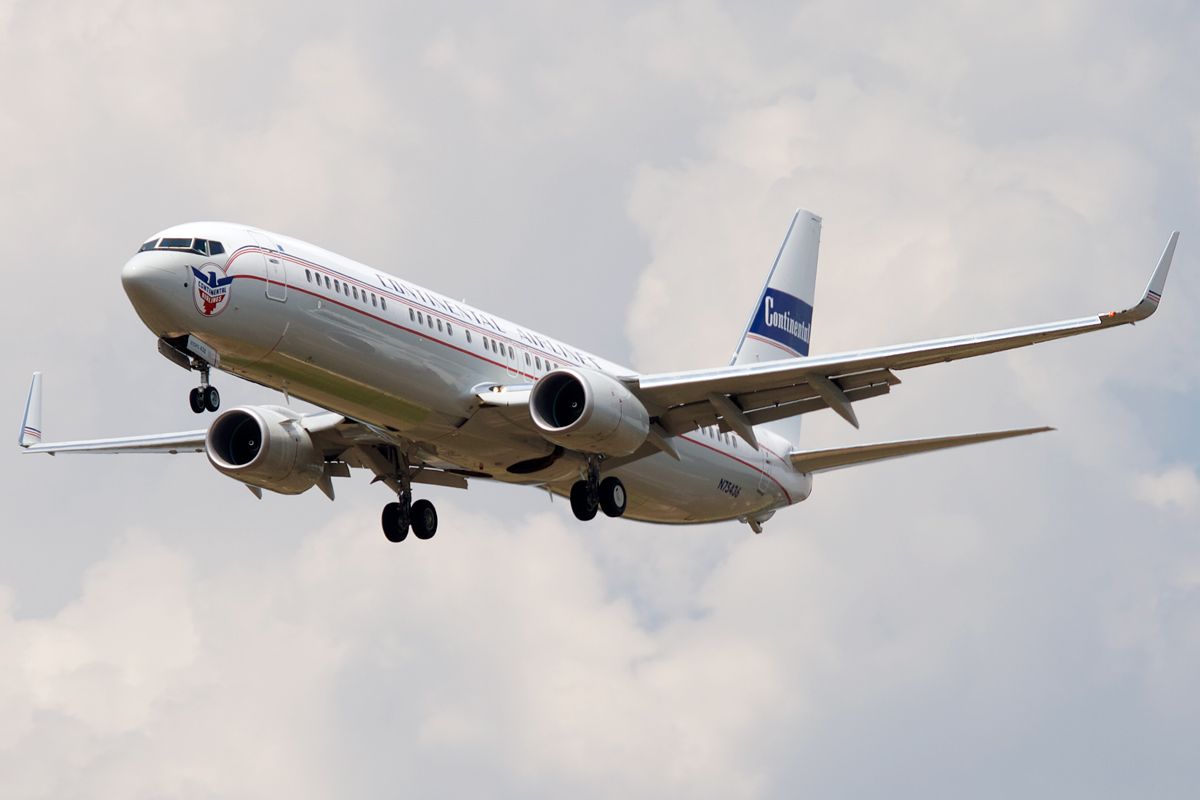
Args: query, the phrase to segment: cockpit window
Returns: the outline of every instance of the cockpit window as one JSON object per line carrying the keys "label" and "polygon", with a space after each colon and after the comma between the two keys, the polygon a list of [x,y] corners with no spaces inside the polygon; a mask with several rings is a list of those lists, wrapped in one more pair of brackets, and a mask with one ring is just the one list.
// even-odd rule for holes
{"label": "cockpit window", "polygon": [[190,252],[203,256],[217,255],[225,253],[225,249],[221,243],[213,240],[182,238],[164,238],[160,240],[151,240],[142,245],[138,252],[143,252],[151,250],[176,250]]}

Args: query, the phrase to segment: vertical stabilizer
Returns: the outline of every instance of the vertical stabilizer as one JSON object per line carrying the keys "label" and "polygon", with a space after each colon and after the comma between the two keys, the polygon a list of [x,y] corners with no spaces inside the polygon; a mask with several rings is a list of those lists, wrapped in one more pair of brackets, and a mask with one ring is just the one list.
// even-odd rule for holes
{"label": "vertical stabilizer", "polygon": [[41,409],[42,405],[42,373],[34,371],[27,400],[21,431],[18,442],[21,447],[27,447],[41,443],[42,435]]}
{"label": "vertical stabilizer", "polygon": [[[821,224],[821,218],[808,210],[797,209],[756,305],[730,363],[735,365],[809,356]],[[800,421],[799,416],[766,425],[795,444],[798,440]]]}

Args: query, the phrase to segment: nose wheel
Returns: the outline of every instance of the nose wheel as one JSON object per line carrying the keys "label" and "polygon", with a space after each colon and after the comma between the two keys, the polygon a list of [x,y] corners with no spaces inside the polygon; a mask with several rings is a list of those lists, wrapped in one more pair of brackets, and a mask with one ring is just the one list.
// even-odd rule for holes
{"label": "nose wheel", "polygon": [[210,385],[193,388],[189,394],[189,405],[194,413],[202,413],[206,411],[214,412],[218,410],[220,406],[220,395],[215,386]]}
{"label": "nose wheel", "polygon": [[220,406],[220,394],[216,387],[209,384],[209,370],[206,365],[201,371],[201,385],[192,389],[189,395],[189,404],[193,412],[199,414],[205,411],[216,412]]}

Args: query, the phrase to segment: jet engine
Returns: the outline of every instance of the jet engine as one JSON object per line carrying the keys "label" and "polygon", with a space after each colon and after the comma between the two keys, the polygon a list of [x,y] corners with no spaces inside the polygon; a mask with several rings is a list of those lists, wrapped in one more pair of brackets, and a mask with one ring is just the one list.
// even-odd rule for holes
{"label": "jet engine", "polygon": [[227,410],[213,421],[206,436],[205,449],[210,463],[220,472],[246,484],[284,494],[299,494],[314,486],[324,473],[324,455],[316,449],[308,431],[301,426],[298,415],[288,409],[272,406],[245,406]]}
{"label": "jet engine", "polygon": [[623,384],[606,374],[581,368],[556,369],[544,375],[532,388],[529,400],[530,413],[533,421],[548,441],[572,450],[616,456],[630,455],[645,442],[649,431],[649,415],[645,407]]}

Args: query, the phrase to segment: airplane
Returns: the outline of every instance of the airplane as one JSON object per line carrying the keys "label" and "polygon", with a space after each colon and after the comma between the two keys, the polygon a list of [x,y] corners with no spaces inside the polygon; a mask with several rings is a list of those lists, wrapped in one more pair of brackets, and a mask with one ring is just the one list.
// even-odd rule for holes
{"label": "airplane", "polygon": [[177,366],[200,374],[188,400],[194,413],[219,412],[221,395],[210,381],[214,368],[323,408],[311,414],[276,405],[246,405],[223,411],[197,431],[42,444],[42,375],[33,374],[19,440],[24,453],[205,453],[213,468],[247,486],[261,500],[264,490],[291,496],[316,488],[334,500],[333,478],[367,469],[398,498],[384,507],[380,520],[387,540],[430,539],[438,529],[437,511],[429,499],[412,500],[414,484],[466,488],[472,478],[538,487],[568,498],[575,517],[585,522],[603,514],[656,523],[685,524],[740,520],[758,534],[776,511],[809,498],[816,473],[904,456],[1046,432],[1038,427],[814,450],[798,449],[801,415],[829,408],[857,429],[856,403],[891,392],[903,371],[1144,321],[1158,308],[1179,235],[1172,232],[1140,301],[1129,309],[1018,328],[826,355],[809,355],[821,218],[801,208],[794,216],[731,360],[725,367],[645,375],[513,322],[297,239],[234,223],[198,222],[171,227],[146,240],[121,270],[122,287],[143,323],[156,335],[158,351]]}

